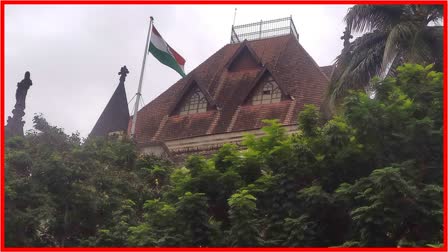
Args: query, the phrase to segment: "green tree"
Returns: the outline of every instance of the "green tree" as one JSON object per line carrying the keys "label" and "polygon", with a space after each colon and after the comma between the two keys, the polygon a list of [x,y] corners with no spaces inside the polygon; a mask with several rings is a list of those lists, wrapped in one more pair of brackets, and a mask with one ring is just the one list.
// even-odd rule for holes
{"label": "green tree", "polygon": [[259,231],[257,227],[257,215],[256,198],[247,191],[247,190],[243,190],[240,192],[236,193],[229,198],[229,205],[230,207],[229,214],[231,222],[231,227],[229,231],[229,245],[236,247],[253,247],[262,245],[262,242]]}
{"label": "green tree", "polygon": [[176,208],[172,205],[166,202],[160,201],[158,198],[153,200],[149,200],[145,203],[144,208],[143,221],[137,225],[129,228],[130,234],[127,241],[130,246],[160,247],[169,246],[180,246],[184,240],[184,236],[178,224],[179,219],[176,213]]}
{"label": "green tree", "polygon": [[195,246],[202,247],[210,245],[210,226],[208,222],[209,218],[207,211],[207,199],[204,193],[196,193],[186,192],[185,195],[179,198],[179,202],[177,204],[177,214],[182,220],[183,229],[186,234],[186,239],[184,244],[187,246]]}
{"label": "green tree", "polygon": [[82,140],[77,134],[67,135],[60,129],[50,125],[40,115],[35,118],[35,130],[22,137],[7,138],[5,153],[5,234],[6,246],[45,246],[62,247],[73,246],[123,247],[132,246],[161,247],[184,246],[211,247],[284,246],[288,247],[331,246],[358,247],[362,246],[383,247],[440,247],[443,239],[443,74],[433,71],[433,65],[426,66],[405,64],[396,69],[396,76],[383,79],[374,78],[371,84],[376,90],[375,96],[369,96],[363,91],[351,91],[342,104],[344,112],[325,122],[314,105],[306,105],[298,118],[298,132],[289,135],[278,121],[266,119],[265,134],[259,137],[247,136],[241,145],[224,145],[213,157],[191,156],[179,167],[153,156],[139,156],[133,141],[103,138]]}
{"label": "green tree", "polygon": [[401,174],[399,168],[387,167],[373,171],[369,177],[362,178],[352,186],[345,185],[336,193],[341,194],[350,195],[355,199],[351,213],[354,226],[353,237],[359,246],[423,246],[428,243],[441,240],[442,220],[441,204],[442,200],[442,187],[434,185],[426,185],[422,188],[418,188],[413,182]]}

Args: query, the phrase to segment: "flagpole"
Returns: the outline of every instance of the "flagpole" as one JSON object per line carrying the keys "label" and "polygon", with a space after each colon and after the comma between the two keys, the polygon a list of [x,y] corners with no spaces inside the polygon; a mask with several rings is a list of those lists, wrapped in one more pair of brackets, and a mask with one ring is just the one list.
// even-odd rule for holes
{"label": "flagpole", "polygon": [[142,83],[143,79],[145,66],[146,58],[146,57],[148,53],[149,41],[151,36],[153,23],[153,18],[151,15],[150,20],[150,24],[147,37],[144,54],[141,70],[140,78],[139,83],[138,90],[136,94],[136,102],[135,102],[133,118],[131,128],[131,135],[130,133],[131,138],[134,138],[135,133],[135,129],[137,118],[138,108],[140,100],[141,94]]}

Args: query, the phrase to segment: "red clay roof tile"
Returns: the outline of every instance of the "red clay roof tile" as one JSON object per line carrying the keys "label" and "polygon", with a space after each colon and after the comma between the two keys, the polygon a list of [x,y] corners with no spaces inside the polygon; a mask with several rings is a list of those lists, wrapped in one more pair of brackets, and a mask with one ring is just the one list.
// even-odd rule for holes
{"label": "red clay roof tile", "polygon": [[[320,105],[328,84],[328,79],[310,56],[292,35],[277,37],[226,45],[215,53],[187,75],[169,88],[139,111],[138,116],[135,135],[137,143],[146,144],[154,140],[161,141],[226,132],[230,127],[232,131],[250,130],[260,128],[262,119],[279,119],[281,123],[294,124],[297,120],[297,115],[305,104],[311,104]],[[228,71],[226,67],[230,59],[235,58],[234,54],[246,44],[258,58],[263,66],[267,66],[275,77],[291,95],[293,100],[285,100],[278,103],[259,105],[245,105],[244,102],[250,92],[250,85],[265,67],[249,69],[233,72]],[[164,119],[173,107],[179,103],[184,90],[192,74],[201,83],[201,87],[206,89],[219,107],[203,113],[185,115],[172,115]]]}

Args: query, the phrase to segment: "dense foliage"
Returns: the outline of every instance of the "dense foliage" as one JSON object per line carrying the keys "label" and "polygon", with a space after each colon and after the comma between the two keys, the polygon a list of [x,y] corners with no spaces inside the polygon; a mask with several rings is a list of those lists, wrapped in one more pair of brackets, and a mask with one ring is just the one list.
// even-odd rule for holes
{"label": "dense foliage", "polygon": [[115,139],[91,139],[82,143],[77,135],[67,136],[61,129],[51,126],[41,117],[35,117],[35,130],[24,137],[11,138],[6,141],[6,246],[196,246],[200,247],[223,246],[276,246],[313,247],[343,246],[347,247],[368,246],[439,246],[443,239],[442,163],[443,97],[442,74],[432,71],[431,66],[405,65],[398,68],[398,77],[372,81],[377,91],[373,98],[362,92],[352,92],[345,100],[343,113],[326,122],[321,119],[318,110],[313,106],[306,106],[299,116],[299,132],[289,136],[277,121],[267,119],[264,136],[258,138],[248,135],[240,147],[226,143],[213,157],[190,156],[181,168],[155,157],[139,156],[131,142]]}

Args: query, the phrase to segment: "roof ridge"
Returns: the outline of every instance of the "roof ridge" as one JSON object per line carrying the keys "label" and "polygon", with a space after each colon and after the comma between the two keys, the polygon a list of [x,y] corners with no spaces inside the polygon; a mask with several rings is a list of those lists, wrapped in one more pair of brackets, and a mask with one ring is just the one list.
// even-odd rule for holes
{"label": "roof ridge", "polygon": [[[283,47],[283,49],[280,54],[277,58],[273,67],[273,70],[275,70],[279,61],[282,56],[283,58],[284,53],[288,47],[288,46],[290,42],[291,38],[293,38],[292,36],[287,40],[286,44],[287,45]],[[295,37],[294,40],[296,40]]]}

